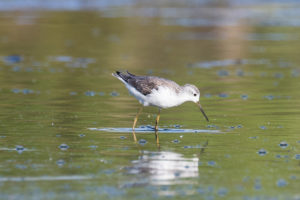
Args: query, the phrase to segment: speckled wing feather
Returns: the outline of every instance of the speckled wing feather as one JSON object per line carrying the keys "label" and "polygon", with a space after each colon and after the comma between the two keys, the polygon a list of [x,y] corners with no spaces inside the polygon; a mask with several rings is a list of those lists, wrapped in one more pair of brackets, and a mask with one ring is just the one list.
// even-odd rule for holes
{"label": "speckled wing feather", "polygon": [[158,89],[158,85],[152,80],[147,77],[139,76],[134,77],[136,78],[132,78],[128,80],[128,83],[132,86],[137,90],[143,94],[146,95],[150,94],[153,89]]}

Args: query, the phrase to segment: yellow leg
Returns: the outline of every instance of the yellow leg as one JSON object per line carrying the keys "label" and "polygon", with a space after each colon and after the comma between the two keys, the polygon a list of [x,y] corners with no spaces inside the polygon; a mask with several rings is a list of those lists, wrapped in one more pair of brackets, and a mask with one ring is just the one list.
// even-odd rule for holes
{"label": "yellow leg", "polygon": [[156,140],[157,144],[159,144],[158,129],[158,125],[160,117],[160,108],[156,119],[155,130]]}
{"label": "yellow leg", "polygon": [[156,118],[155,130],[157,131],[158,129],[158,125],[160,117],[160,108],[158,114]]}
{"label": "yellow leg", "polygon": [[134,129],[133,132],[133,137],[135,142],[137,142],[137,140],[136,135]]}
{"label": "yellow leg", "polygon": [[137,139],[135,134],[135,131],[134,131],[138,118],[138,117],[142,111],[143,107],[140,107],[134,119],[133,128],[132,126],[133,132],[133,136],[136,143]]}

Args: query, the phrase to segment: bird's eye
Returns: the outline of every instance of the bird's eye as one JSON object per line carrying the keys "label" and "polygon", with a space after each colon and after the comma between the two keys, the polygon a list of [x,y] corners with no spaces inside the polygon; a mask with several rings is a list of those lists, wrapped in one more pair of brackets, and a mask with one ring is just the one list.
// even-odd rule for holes
{"label": "bird's eye", "polygon": [[197,96],[197,94],[194,94],[194,96]]}

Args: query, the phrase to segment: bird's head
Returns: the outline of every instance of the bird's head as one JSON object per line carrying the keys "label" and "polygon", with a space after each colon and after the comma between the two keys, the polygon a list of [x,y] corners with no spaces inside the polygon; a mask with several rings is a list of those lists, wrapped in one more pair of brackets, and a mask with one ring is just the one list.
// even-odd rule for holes
{"label": "bird's head", "polygon": [[195,103],[199,106],[200,110],[204,116],[207,121],[209,121],[209,120],[204,111],[200,103],[200,92],[198,88],[194,85],[190,84],[187,84],[183,86],[184,93],[185,93],[188,99],[188,101],[191,101]]}
{"label": "bird's head", "polygon": [[183,87],[185,94],[189,101],[195,102],[195,103],[199,102],[200,96],[200,92],[198,88],[194,85],[190,84],[187,84],[183,86]]}

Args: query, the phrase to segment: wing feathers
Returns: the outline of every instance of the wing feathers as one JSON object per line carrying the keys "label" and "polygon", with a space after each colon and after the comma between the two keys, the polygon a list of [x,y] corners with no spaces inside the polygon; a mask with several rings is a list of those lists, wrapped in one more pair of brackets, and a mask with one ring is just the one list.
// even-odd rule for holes
{"label": "wing feathers", "polygon": [[117,71],[116,70],[116,74],[112,74],[118,78],[119,77],[127,83],[129,84],[141,93],[146,96],[146,95],[150,94],[153,89],[158,89],[158,87],[163,85],[166,86],[171,86],[177,93],[179,90],[180,86],[175,83],[175,82],[165,79],[153,76],[137,76],[127,71],[127,74]]}

